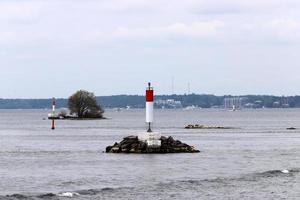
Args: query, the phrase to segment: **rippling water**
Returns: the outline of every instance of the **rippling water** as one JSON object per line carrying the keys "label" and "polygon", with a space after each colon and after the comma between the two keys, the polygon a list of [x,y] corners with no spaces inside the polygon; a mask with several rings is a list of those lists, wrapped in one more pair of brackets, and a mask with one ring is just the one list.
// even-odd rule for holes
{"label": "rippling water", "polygon": [[[71,196],[75,199],[298,199],[300,195],[300,130],[285,130],[289,127],[300,127],[300,109],[282,109],[244,110],[235,112],[207,109],[189,111],[177,110],[157,110],[155,114],[156,120],[155,129],[160,131],[163,135],[171,136],[196,147],[202,152],[198,154],[131,155],[127,154],[104,154],[105,147],[121,140],[126,136],[143,132],[145,128],[143,110],[123,110],[119,112],[107,110],[105,116],[112,118],[108,120],[74,121],[57,121],[57,127],[55,131],[50,130],[50,122],[42,119],[47,116],[47,110],[0,110],[0,199],[64,199]],[[237,128],[230,130],[186,130],[182,128],[186,125],[195,123],[209,125],[231,126]]]}

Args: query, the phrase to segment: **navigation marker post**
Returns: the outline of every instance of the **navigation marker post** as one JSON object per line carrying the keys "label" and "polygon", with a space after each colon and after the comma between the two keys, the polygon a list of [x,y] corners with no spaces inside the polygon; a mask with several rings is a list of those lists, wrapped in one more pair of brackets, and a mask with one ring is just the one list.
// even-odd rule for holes
{"label": "navigation marker post", "polygon": [[145,100],[146,102],[146,114],[147,132],[145,133],[139,134],[138,137],[139,140],[142,141],[146,142],[148,146],[148,148],[159,148],[161,145],[161,134],[159,133],[153,132],[152,128],[151,126],[154,121],[154,117],[153,113],[154,109],[154,102],[153,104],[154,98],[154,91],[152,87],[150,81],[146,90]]}
{"label": "navigation marker post", "polygon": [[146,94],[145,98],[146,104],[146,115],[147,131],[142,132],[137,136],[133,135],[126,137],[119,143],[116,142],[114,145],[106,147],[106,153],[165,153],[183,153],[181,152],[190,153],[196,153],[201,151],[195,149],[193,146],[190,146],[178,140],[175,140],[171,137],[164,137],[158,132],[153,132],[151,125],[152,125],[153,121],[153,108],[154,92],[152,87],[149,82],[146,90]]}
{"label": "navigation marker post", "polygon": [[52,105],[52,118],[51,129],[54,130],[55,128],[55,119],[54,121],[55,115],[55,109],[56,103],[55,98],[53,98]]}
{"label": "navigation marker post", "polygon": [[148,124],[148,128],[147,132],[152,132],[151,127],[151,123],[153,123],[153,108],[154,92],[152,86],[151,88],[151,84],[149,81],[148,86],[146,90],[146,123]]}

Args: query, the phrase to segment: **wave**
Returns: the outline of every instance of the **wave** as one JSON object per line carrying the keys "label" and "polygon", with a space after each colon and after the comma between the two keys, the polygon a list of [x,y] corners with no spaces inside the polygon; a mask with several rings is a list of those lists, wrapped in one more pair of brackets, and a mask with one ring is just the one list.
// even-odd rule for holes
{"label": "wave", "polygon": [[258,173],[256,173],[252,174],[253,177],[258,178],[269,178],[283,176],[291,176],[295,175],[295,174],[300,172],[300,168],[294,168],[290,169],[276,170],[269,170],[264,172]]}
{"label": "wave", "polygon": [[108,193],[113,193],[125,191],[132,190],[135,188],[133,187],[114,187],[116,188],[109,187],[105,187],[101,189],[94,189],[82,190],[74,191],[80,195],[89,195],[89,196],[101,194]]}
{"label": "wave", "polygon": [[107,187],[99,189],[91,189],[72,191],[67,191],[55,194],[53,193],[49,193],[33,195],[15,194],[3,196],[0,196],[0,200],[39,200],[37,199],[53,200],[70,198],[75,199],[84,199],[90,196],[106,196],[111,197],[111,195],[115,195],[126,199],[126,194],[138,194],[142,191],[150,191],[150,193],[154,191],[163,193],[167,193],[171,191],[177,191],[179,187],[183,191],[188,191],[193,190],[198,191],[200,188],[209,190],[209,188],[213,189],[212,191],[216,191],[213,188],[239,186],[244,185],[248,185],[250,181],[255,184],[263,179],[263,181],[270,179],[279,178],[286,178],[291,177],[295,175],[300,172],[300,168],[293,168],[291,169],[273,170],[269,170],[261,172],[251,173],[235,177],[221,177],[210,179],[193,179],[181,180],[166,182],[157,183],[152,185],[145,186],[141,185],[134,187]]}
{"label": "wave", "polygon": [[50,199],[48,200],[57,199],[65,199],[66,197],[70,198],[74,198],[73,199],[80,196],[93,196],[106,193],[110,193],[119,192],[123,190],[129,190],[132,188],[126,187],[122,187],[116,188],[104,187],[106,188],[98,189],[93,189],[81,190],[70,192],[63,192],[56,194],[52,193],[48,193],[35,195],[13,194],[12,195],[0,196],[0,200],[29,200],[46,199],[44,200]]}
{"label": "wave", "polygon": [[270,170],[262,172],[253,173],[247,174],[241,176],[235,177],[220,177],[212,179],[208,179],[196,180],[194,179],[190,180],[186,180],[180,181],[183,183],[189,184],[194,185],[192,184],[201,185],[209,183],[229,183],[235,181],[258,181],[258,179],[262,179],[280,177],[288,177],[293,176],[298,173],[300,172],[300,168],[291,168],[293,169],[274,170]]}

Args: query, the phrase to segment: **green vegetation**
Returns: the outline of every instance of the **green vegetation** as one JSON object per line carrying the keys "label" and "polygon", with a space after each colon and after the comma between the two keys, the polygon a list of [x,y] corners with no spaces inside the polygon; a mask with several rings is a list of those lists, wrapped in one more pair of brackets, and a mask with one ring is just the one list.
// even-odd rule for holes
{"label": "green vegetation", "polygon": [[68,102],[68,106],[71,115],[76,115],[76,117],[81,118],[102,118],[103,116],[104,111],[101,107],[97,102],[95,95],[92,93],[84,90],[80,90],[76,92],[76,93],[69,97]]}

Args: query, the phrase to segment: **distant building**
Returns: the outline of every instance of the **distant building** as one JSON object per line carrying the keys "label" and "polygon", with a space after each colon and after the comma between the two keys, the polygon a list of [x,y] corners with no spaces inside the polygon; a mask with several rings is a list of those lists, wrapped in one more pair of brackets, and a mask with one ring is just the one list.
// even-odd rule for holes
{"label": "distant building", "polygon": [[281,101],[281,107],[284,108],[289,108],[290,106],[289,102],[289,98],[287,97],[282,96]]}
{"label": "distant building", "polygon": [[243,107],[246,108],[255,108],[254,103],[246,103],[246,105],[245,103]]}
{"label": "distant building", "polygon": [[245,108],[255,108],[253,109],[258,108],[263,108],[264,106],[263,107],[263,102],[259,100],[255,101],[253,102],[255,103],[246,103],[242,106]]}
{"label": "distant building", "polygon": [[154,104],[157,108],[161,108],[165,109],[163,108],[171,109],[178,108],[182,108],[182,104],[181,101],[177,101],[173,99],[167,99],[165,100],[159,99],[155,101]]}
{"label": "distant building", "polygon": [[245,102],[245,98],[239,97],[226,97],[224,100],[224,108],[227,109],[239,109],[243,108],[244,102]]}
{"label": "distant building", "polygon": [[280,106],[280,102],[277,101],[273,102],[273,106],[272,104],[273,108],[279,108]]}
{"label": "distant building", "polygon": [[254,108],[263,108],[264,106],[264,105],[263,101],[259,100],[258,100],[254,102]]}

